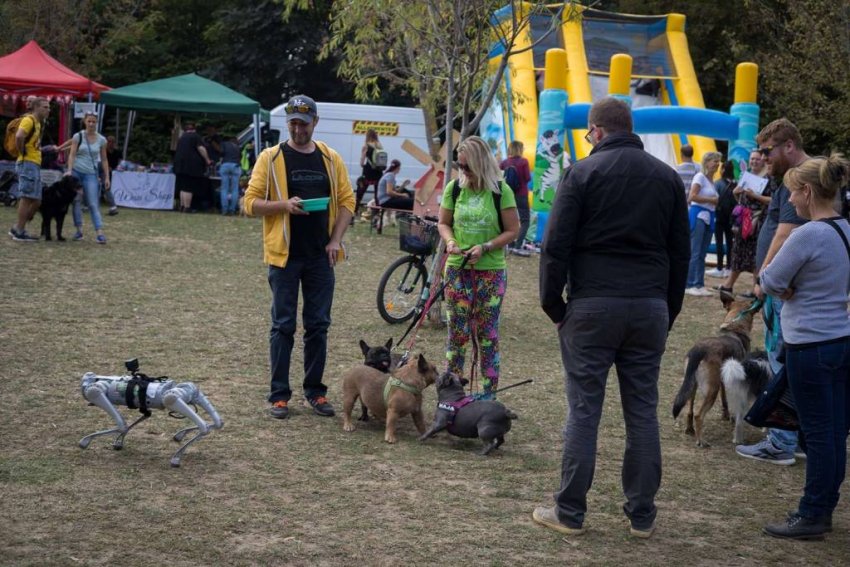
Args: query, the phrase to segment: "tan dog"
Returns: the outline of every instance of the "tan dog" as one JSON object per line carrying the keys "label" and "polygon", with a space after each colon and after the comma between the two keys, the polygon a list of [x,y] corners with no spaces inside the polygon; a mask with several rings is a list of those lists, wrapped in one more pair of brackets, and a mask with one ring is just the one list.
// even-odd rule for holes
{"label": "tan dog", "polygon": [[[727,312],[718,336],[700,339],[687,353],[684,380],[673,405],[673,417],[677,418],[683,407],[687,404],[686,423],[686,434],[695,435],[698,448],[710,446],[703,438],[704,419],[720,393],[723,409],[723,419],[728,421],[730,417],[721,375],[721,368],[726,360],[731,359],[742,361],[750,351],[750,336],[754,316],[762,307],[762,300],[738,299],[729,293],[721,292],[721,300]],[[698,387],[703,395],[698,411],[694,412],[694,404]]]}
{"label": "tan dog", "polygon": [[343,392],[343,430],[350,432],[356,428],[350,416],[358,397],[373,416],[386,420],[385,441],[389,443],[395,443],[397,422],[406,415],[410,414],[420,435],[426,431],[422,409],[422,391],[437,380],[438,374],[436,367],[426,361],[422,354],[396,369],[391,375],[363,365],[358,365],[344,374],[342,386]]}

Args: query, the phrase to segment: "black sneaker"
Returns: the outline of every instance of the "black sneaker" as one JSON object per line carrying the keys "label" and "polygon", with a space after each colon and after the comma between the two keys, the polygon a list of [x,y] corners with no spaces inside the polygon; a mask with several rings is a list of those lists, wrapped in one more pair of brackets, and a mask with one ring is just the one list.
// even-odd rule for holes
{"label": "black sneaker", "polygon": [[305,405],[309,405],[317,415],[328,417],[334,416],[335,412],[333,407],[323,395],[310,398],[305,398]]}
{"label": "black sneaker", "polygon": [[764,533],[773,537],[785,539],[806,540],[820,540],[824,539],[824,535],[827,531],[827,526],[824,519],[812,519],[801,516],[797,513],[788,516],[784,521],[774,524],[769,524],[762,529]]}
{"label": "black sneaker", "polygon": [[277,419],[284,419],[288,418],[289,414],[288,401],[280,400],[273,403],[269,410],[270,416]]}
{"label": "black sneaker", "polygon": [[21,242],[35,242],[39,241],[39,237],[36,237],[29,234],[24,230],[18,231],[13,227],[9,229],[9,234],[14,241]]}

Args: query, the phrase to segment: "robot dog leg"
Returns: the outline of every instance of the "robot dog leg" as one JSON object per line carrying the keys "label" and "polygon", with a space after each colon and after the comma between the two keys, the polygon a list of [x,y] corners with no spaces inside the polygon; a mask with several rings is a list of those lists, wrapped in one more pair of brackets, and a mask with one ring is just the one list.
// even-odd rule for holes
{"label": "robot dog leg", "polygon": [[[198,433],[175,452],[170,461],[172,467],[179,467],[183,453],[189,445],[207,435],[211,429],[219,429],[223,427],[223,422],[214,407],[195,384],[189,382],[178,384],[166,377],[152,378],[138,372],[138,361],[134,359],[125,363],[132,375],[118,376],[102,376],[89,372],[82,377],[81,388],[83,397],[92,404],[106,411],[116,424],[115,428],[100,431],[87,435],[80,440],[79,446],[84,449],[88,447],[94,437],[114,434],[113,449],[122,449],[125,436],[135,426],[151,416],[151,409],[166,409],[172,417],[186,416],[196,425],[178,431],[172,439],[179,442],[191,431],[198,429]],[[143,415],[128,425],[117,408],[121,404],[133,409],[138,408]],[[207,423],[196,411],[198,405],[212,418],[212,423]]]}
{"label": "robot dog leg", "polygon": [[[192,444],[208,434],[211,427],[218,430],[223,426],[223,422],[215,409],[199,389],[192,383],[182,383],[167,391],[163,397],[163,403],[168,410],[185,416],[194,422],[195,426],[188,427],[177,432],[173,437],[174,441],[179,442],[191,431],[198,430],[197,434],[178,449],[172,457],[170,462],[172,467],[179,467],[183,452]],[[195,404],[201,407],[212,419],[213,423],[209,424],[192,409],[188,404]]]}

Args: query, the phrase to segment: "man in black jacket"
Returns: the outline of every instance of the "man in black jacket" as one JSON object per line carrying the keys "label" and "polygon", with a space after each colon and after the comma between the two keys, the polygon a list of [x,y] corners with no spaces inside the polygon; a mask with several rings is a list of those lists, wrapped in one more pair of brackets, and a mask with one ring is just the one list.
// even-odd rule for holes
{"label": "man in black jacket", "polygon": [[589,112],[587,140],[595,147],[587,158],[568,167],[560,183],[546,229],[540,267],[541,307],[558,327],[563,364],[565,368],[568,415],[565,429],[561,484],[554,508],[535,508],[533,518],[537,523],[571,536],[585,532],[586,495],[593,481],[598,429],[609,368],[616,363],[627,436],[622,475],[626,514],[630,520],[632,536],[648,538],[654,533],[656,509],[653,501],[661,480],[661,456],[657,412],[659,368],[668,333],[682,305],[689,259],[689,229],[683,184],[674,169],[645,152],[639,137],[632,133],[632,115],[627,103],[608,97],[595,103]]}

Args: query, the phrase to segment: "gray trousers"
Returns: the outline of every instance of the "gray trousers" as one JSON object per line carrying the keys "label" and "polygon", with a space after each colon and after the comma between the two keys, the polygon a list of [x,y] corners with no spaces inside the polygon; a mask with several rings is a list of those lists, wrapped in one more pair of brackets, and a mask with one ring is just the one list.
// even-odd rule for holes
{"label": "gray trousers", "polygon": [[557,513],[561,522],[572,527],[582,526],[587,508],[586,496],[592,484],[595,468],[598,428],[602,411],[608,373],[612,365],[616,366],[626,430],[626,442],[622,473],[622,483],[626,502],[623,508],[633,527],[640,529],[648,528],[655,521],[656,511],[654,499],[661,482],[661,459],[659,429],[657,416],[659,368],[667,337],[668,315],[666,302],[660,299],[599,297],[572,300],[568,304],[564,322],[559,334],[562,358],[566,374],[565,380],[568,412],[564,434],[561,487],[555,495]]}

